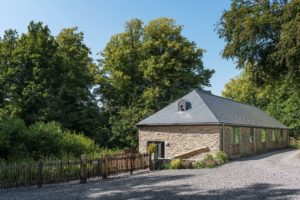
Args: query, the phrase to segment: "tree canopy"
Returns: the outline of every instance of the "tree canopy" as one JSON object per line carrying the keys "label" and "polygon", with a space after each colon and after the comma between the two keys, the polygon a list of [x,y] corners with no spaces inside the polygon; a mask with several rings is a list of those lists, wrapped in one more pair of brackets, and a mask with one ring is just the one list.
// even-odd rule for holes
{"label": "tree canopy", "polygon": [[293,79],[297,84],[299,81],[299,57],[300,47],[299,43],[300,39],[299,31],[300,25],[300,2],[296,0],[289,1],[285,0],[233,0],[230,9],[224,12],[220,21],[218,28],[218,33],[220,37],[225,39],[226,43],[223,53],[223,57],[236,59],[238,68],[247,68],[251,72],[257,83],[261,83],[271,81],[275,78],[277,79],[286,76]]}
{"label": "tree canopy", "polygon": [[244,71],[241,75],[227,83],[222,95],[229,97],[255,105],[265,110],[291,128],[295,134],[300,132],[300,122],[299,118],[300,112],[300,108],[297,100],[300,93],[300,59],[300,14],[300,1],[296,0],[233,0],[230,9],[224,12],[218,26],[218,33],[221,38],[225,39],[226,44],[222,55],[225,58],[233,58],[237,63],[237,67]]}
{"label": "tree canopy", "polygon": [[[63,130],[80,132],[93,139],[99,145],[107,147],[137,147],[137,132],[136,123],[143,118],[153,113],[177,98],[195,88],[201,89],[210,85],[209,80],[214,70],[205,69],[202,62],[204,50],[182,35],[183,26],[177,24],[173,19],[165,18],[158,18],[145,25],[138,18],[126,22],[124,31],[111,37],[101,55],[99,62],[92,60],[90,50],[84,42],[84,34],[76,28],[66,28],[60,31],[56,36],[52,35],[50,29],[41,22],[30,22],[27,31],[20,35],[14,30],[6,30],[0,42],[0,122],[13,118],[22,120],[21,126],[26,127],[38,126],[44,123],[58,123]],[[13,141],[2,132],[0,139],[4,146],[13,146],[6,142]],[[27,129],[34,133],[33,138],[48,137],[37,133],[39,129]],[[16,144],[22,148],[22,144]],[[10,151],[7,147],[4,151]]]}
{"label": "tree canopy", "polygon": [[144,117],[160,109],[167,104],[191,90],[195,88],[201,89],[205,86],[209,86],[209,80],[214,70],[205,69],[202,62],[203,49],[198,48],[196,44],[190,41],[182,35],[182,26],[176,24],[173,19],[165,18],[159,18],[149,22],[147,25],[143,26],[142,20],[134,19],[126,23],[124,32],[114,35],[109,42],[102,53],[101,76],[99,79],[100,86],[98,91],[101,95],[104,108],[109,116],[109,123],[112,133],[111,142],[123,146],[136,146],[137,133],[135,124]]}
{"label": "tree canopy", "polygon": [[57,37],[52,36],[48,27],[39,22],[30,22],[27,32],[19,36],[15,30],[9,30],[5,32],[3,39],[0,40],[0,82],[1,86],[0,95],[0,118],[4,118],[8,116],[18,117],[24,120],[28,125],[40,121],[56,121],[61,124],[65,128],[82,132],[93,138],[101,138],[96,136],[101,133],[97,128],[101,120],[99,108],[91,90],[94,85],[94,76],[93,72],[97,67],[92,60],[89,49],[83,42],[83,33],[77,31],[77,28],[64,29],[59,33]]}

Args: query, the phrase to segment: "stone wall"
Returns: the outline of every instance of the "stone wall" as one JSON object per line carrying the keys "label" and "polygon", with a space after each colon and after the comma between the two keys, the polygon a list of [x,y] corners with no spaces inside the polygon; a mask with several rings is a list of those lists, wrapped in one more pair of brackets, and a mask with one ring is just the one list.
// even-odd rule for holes
{"label": "stone wall", "polygon": [[240,127],[239,144],[233,144],[232,126],[224,126],[224,139],[223,144],[224,148],[223,151],[228,154],[230,158],[234,158],[265,152],[269,150],[283,148],[288,146],[288,130],[275,129],[275,141],[272,141],[272,129],[266,129],[266,142],[262,142],[261,137],[262,139],[262,128],[253,128],[254,138],[252,144],[250,141],[250,134],[251,128],[247,127]]}
{"label": "stone wall", "polygon": [[253,128],[254,137],[252,143],[250,141],[250,132],[251,128],[247,127],[240,127],[239,144],[233,144],[232,131],[232,126],[224,126],[224,137],[222,134],[222,126],[215,125],[207,126],[193,126],[155,126],[139,127],[139,150],[142,154],[147,152],[147,141],[163,141],[169,145],[165,145],[165,158],[169,159],[174,157],[206,146],[210,148],[210,152],[213,153],[222,149],[223,147],[223,151],[228,154],[230,158],[234,158],[251,155],[268,151],[269,150],[283,148],[288,146],[288,130],[275,129],[275,141],[272,141],[272,129],[266,129],[266,142],[261,142],[261,128]]}
{"label": "stone wall", "polygon": [[215,126],[203,126],[195,125],[191,126],[151,126],[139,127],[139,152],[143,153],[147,153],[147,141],[163,141],[169,145],[165,145],[165,158],[169,159],[174,157],[205,146],[209,147],[212,153],[220,150],[220,140],[221,126],[213,125]]}

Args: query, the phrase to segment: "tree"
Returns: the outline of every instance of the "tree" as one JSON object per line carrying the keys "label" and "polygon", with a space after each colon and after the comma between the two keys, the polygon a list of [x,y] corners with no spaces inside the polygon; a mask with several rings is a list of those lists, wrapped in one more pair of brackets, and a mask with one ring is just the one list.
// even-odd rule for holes
{"label": "tree", "polygon": [[2,119],[6,116],[8,116],[12,113],[13,114],[18,112],[18,107],[15,105],[10,104],[10,100],[14,98],[14,94],[15,86],[14,88],[15,82],[15,76],[14,78],[15,69],[16,68],[12,67],[15,63],[16,62],[13,56],[13,52],[16,47],[16,42],[18,38],[18,33],[14,30],[9,30],[5,31],[3,39],[0,38],[0,58],[1,56],[0,63],[0,119]]}
{"label": "tree", "polygon": [[126,23],[125,31],[112,37],[102,54],[103,58],[101,65],[101,75],[98,80],[100,84],[98,92],[101,94],[104,109],[109,117],[109,122],[112,133],[111,144],[123,146],[136,146],[137,131],[135,125],[141,119],[166,105],[171,101],[186,93],[194,88],[200,89],[204,86],[209,86],[209,79],[214,71],[205,69],[202,62],[203,50],[198,48],[194,42],[190,42],[181,34],[182,26],[177,25],[173,19],[164,18],[160,18],[150,22],[145,27],[140,19],[134,19]]}
{"label": "tree", "polygon": [[1,64],[2,80],[4,80],[5,89],[8,95],[5,99],[4,108],[9,115],[16,115],[24,119],[28,123],[32,123],[39,120],[43,120],[47,105],[51,102],[50,90],[49,86],[58,73],[56,70],[57,60],[55,55],[57,46],[54,37],[50,35],[50,31],[47,26],[42,26],[42,23],[35,23],[31,22],[28,27],[28,34],[23,34],[18,39],[16,32],[8,31],[5,33],[4,40],[1,45],[3,49],[3,54],[6,54],[6,59]]}
{"label": "tree", "polygon": [[237,60],[237,67],[245,69],[247,65],[251,66],[250,70],[256,80],[257,83],[261,84],[265,82],[270,82],[274,78],[278,79],[287,76],[294,79],[295,83],[299,83],[298,77],[299,73],[299,60],[300,38],[299,33],[300,22],[298,13],[300,12],[300,2],[296,0],[289,1],[285,0],[234,0],[231,5],[231,8],[223,14],[219,24],[218,31],[220,37],[225,39],[226,43],[223,53],[223,57],[228,58],[233,58]]}
{"label": "tree", "polygon": [[97,104],[95,97],[92,93],[92,88],[95,83],[93,71],[95,71],[97,67],[90,56],[90,49],[83,43],[84,36],[82,32],[78,32],[77,28],[68,28],[61,31],[56,38],[57,46],[57,55],[60,60],[60,74],[56,74],[58,81],[52,88],[54,99],[49,110],[51,114],[49,115],[48,120],[54,120],[60,122],[64,127],[69,129],[83,132],[88,136],[97,140],[98,143],[104,144],[107,141],[103,141],[99,136],[101,129],[101,120],[100,109]]}
{"label": "tree", "polygon": [[260,92],[259,88],[252,84],[250,76],[247,72],[242,72],[240,75],[232,79],[227,83],[226,82],[225,87],[222,92],[222,96],[233,99],[237,101],[246,103],[260,107],[262,107],[261,102],[259,102],[259,92]]}
{"label": "tree", "polygon": [[253,105],[260,108],[268,113],[272,116],[286,125],[291,129],[291,134],[299,138],[300,128],[300,119],[299,121],[300,111],[299,98],[300,94],[295,85],[291,85],[288,80],[277,81],[272,84],[264,84],[264,86],[257,87],[254,83],[249,72],[243,71],[240,75],[226,83],[224,91],[222,91],[222,96],[230,98],[235,100]]}
{"label": "tree", "polygon": [[56,37],[52,36],[48,27],[39,22],[30,22],[27,32],[18,37],[17,32],[12,30],[6,31],[3,39],[0,40],[0,82],[1,86],[0,93],[0,119],[4,116],[12,116],[21,118],[29,125],[39,121],[49,122],[50,121],[57,121],[65,128],[81,132],[95,139],[100,144],[105,144],[108,137],[104,134],[105,130],[101,123],[104,118],[102,115],[96,99],[92,92],[95,82],[95,78],[98,66],[97,67],[91,58],[89,49],[83,42],[84,37],[82,32],[78,32],[76,28],[63,29]]}
{"label": "tree", "polygon": [[[296,0],[271,0],[233,0],[230,9],[224,12],[218,26],[218,33],[220,37],[225,39],[226,44],[223,53],[223,57],[237,60],[237,67],[245,70],[248,75],[252,79],[246,80],[242,74],[236,82],[232,81],[227,85],[224,95],[231,95],[237,90],[242,94],[256,93],[253,100],[243,99],[247,102],[256,105],[258,100],[260,107],[290,127],[294,133],[300,132],[300,121],[298,117],[300,108],[296,102],[300,92],[300,36],[299,32],[300,24],[300,1]],[[241,89],[237,82],[240,82],[243,86],[248,85],[246,88]],[[251,85],[254,89],[247,87]],[[232,98],[240,99],[236,96]],[[264,100],[261,106],[261,100]]]}

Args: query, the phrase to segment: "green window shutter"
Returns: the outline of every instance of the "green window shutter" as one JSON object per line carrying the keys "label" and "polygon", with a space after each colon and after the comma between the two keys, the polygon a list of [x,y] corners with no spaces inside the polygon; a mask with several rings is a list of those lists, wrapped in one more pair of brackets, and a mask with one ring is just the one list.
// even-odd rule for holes
{"label": "green window shutter", "polygon": [[235,144],[239,144],[239,128],[237,127],[232,127],[232,143]]}
{"label": "green window shutter", "polygon": [[261,142],[266,142],[266,131],[267,130],[263,129],[261,131]]}
{"label": "green window shutter", "polygon": [[275,130],[273,128],[272,133],[272,141],[274,142],[276,139]]}
{"label": "green window shutter", "polygon": [[250,133],[249,142],[252,143],[253,143],[254,137],[254,129],[252,128],[250,128]]}

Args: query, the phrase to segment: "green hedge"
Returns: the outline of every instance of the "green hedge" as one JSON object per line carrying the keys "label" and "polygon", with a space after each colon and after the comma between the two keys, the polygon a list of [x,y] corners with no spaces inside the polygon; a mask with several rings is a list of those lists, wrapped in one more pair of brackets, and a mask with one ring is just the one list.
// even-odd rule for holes
{"label": "green hedge", "polygon": [[50,122],[46,123],[42,122],[38,122],[27,127],[22,119],[10,118],[0,122],[0,159],[13,161],[22,159],[31,160],[35,160],[49,158],[77,157],[81,154],[93,154],[98,153],[101,151],[93,140],[81,134],[69,131],[64,129],[56,122]]}

